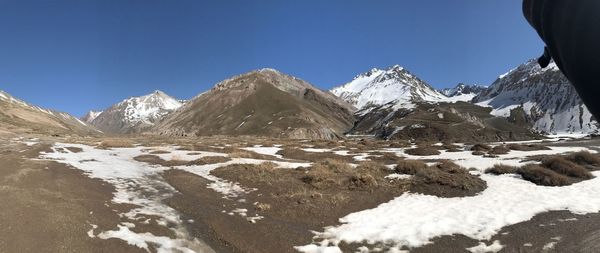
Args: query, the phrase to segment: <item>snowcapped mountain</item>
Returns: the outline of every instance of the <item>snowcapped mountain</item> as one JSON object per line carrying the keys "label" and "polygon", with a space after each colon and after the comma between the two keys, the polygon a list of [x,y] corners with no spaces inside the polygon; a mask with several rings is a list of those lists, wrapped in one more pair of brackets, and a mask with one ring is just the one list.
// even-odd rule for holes
{"label": "snowcapped mountain", "polygon": [[472,85],[461,83],[459,83],[456,87],[452,88],[448,88],[440,90],[440,94],[441,93],[448,97],[454,98],[459,101],[463,101],[467,102],[470,101],[479,94],[487,89],[487,86],[479,85]]}
{"label": "snowcapped mountain", "polygon": [[583,104],[575,90],[554,63],[542,70],[534,59],[500,76],[492,85],[472,101],[482,106],[488,106],[493,108],[492,114],[505,117],[509,117],[517,121],[524,121],[532,125],[534,129],[551,134],[568,133],[589,133],[596,132],[599,127],[598,123]]}
{"label": "snowcapped mountain", "polygon": [[389,68],[382,70],[375,68],[365,73],[358,75],[350,82],[331,90],[332,93],[352,104],[360,110],[382,105],[393,102],[394,106],[398,108],[413,108],[416,102],[436,102],[449,99],[425,82],[398,65]]}
{"label": "snowcapped mountain", "polygon": [[133,133],[137,133],[147,128],[152,126],[166,115],[182,106],[182,102],[158,90],[150,94],[144,96],[128,98],[119,103],[114,105],[103,112],[91,121],[91,124],[106,133],[116,133],[120,134]]}
{"label": "snowcapped mountain", "polygon": [[98,132],[87,124],[67,113],[47,109],[36,106],[14,97],[4,91],[0,91],[0,129],[8,130],[10,132],[20,132],[25,131],[30,132],[52,134],[62,134],[66,133],[77,134],[94,134]]}
{"label": "snowcapped mountain", "polygon": [[91,123],[96,117],[102,113],[102,111],[97,111],[91,110],[87,113],[81,119],[81,120],[87,123]]}

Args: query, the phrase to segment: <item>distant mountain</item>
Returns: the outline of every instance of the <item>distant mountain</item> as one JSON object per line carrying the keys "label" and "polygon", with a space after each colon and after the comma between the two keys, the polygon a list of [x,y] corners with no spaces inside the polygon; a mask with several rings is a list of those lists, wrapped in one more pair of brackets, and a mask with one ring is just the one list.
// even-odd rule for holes
{"label": "distant mountain", "polygon": [[28,103],[14,97],[4,91],[0,91],[0,131],[16,133],[60,134],[75,134],[80,135],[99,134],[97,130],[78,119],[66,113],[42,108]]}
{"label": "distant mountain", "polygon": [[250,135],[295,138],[310,138],[331,139],[339,137],[353,125],[354,119],[352,113],[355,109],[350,105],[328,92],[320,90],[305,81],[272,69],[262,69],[233,77],[217,84],[214,88],[195,97],[178,110],[169,115],[151,130],[155,133],[166,135],[187,136],[222,135]]}
{"label": "distant mountain", "polygon": [[151,127],[169,113],[181,107],[183,103],[161,91],[155,91],[152,93],[144,96],[128,98],[116,104],[105,110],[94,118],[91,122],[92,125],[106,133],[115,134],[124,134],[139,133]]}
{"label": "distant mountain", "polygon": [[452,88],[448,88],[440,90],[440,94],[441,93],[448,97],[455,98],[455,100],[470,102],[473,98],[477,96],[484,91],[487,90],[487,86],[477,85],[472,85],[461,83],[459,83],[456,87]]}
{"label": "distant mountain", "polygon": [[473,100],[479,105],[493,107],[492,114],[509,118],[517,123],[528,124],[536,130],[547,133],[592,133],[598,131],[599,126],[581,100],[575,90],[554,63],[542,70],[534,59],[501,76],[485,91]]}
{"label": "distant mountain", "polygon": [[352,81],[331,90],[332,93],[336,95],[355,106],[360,110],[364,110],[370,108],[392,103],[398,108],[413,108],[416,103],[429,101],[434,102],[447,100],[447,97],[436,90],[425,82],[398,65],[382,70],[375,68],[365,73],[356,76]]}
{"label": "distant mountain", "polygon": [[79,119],[87,123],[91,123],[96,117],[102,113],[102,111],[96,111],[92,110],[85,114],[82,118]]}

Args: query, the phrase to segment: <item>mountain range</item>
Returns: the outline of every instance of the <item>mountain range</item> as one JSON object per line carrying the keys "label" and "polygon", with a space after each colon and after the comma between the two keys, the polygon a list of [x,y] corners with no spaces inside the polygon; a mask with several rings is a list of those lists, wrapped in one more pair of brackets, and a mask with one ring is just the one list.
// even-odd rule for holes
{"label": "mountain range", "polygon": [[289,138],[320,138],[329,139],[342,138],[346,135],[367,135],[385,139],[394,139],[398,138],[467,141],[478,139],[501,140],[534,138],[538,134],[593,133],[598,131],[599,124],[591,115],[567,80],[554,64],[542,70],[534,61],[529,61],[500,76],[490,86],[459,84],[452,88],[437,90],[414,74],[398,65],[383,69],[374,68],[329,91],[320,90],[309,83],[298,78],[272,69],[262,69],[235,76],[218,83],[210,90],[202,93],[187,101],[178,100],[160,91],[137,97],[131,97],[101,111],[90,111],[81,120],[67,114],[37,107],[15,98],[4,92],[0,92],[0,120],[3,131],[40,131],[56,133],[95,134],[102,133],[111,135],[128,134],[151,134],[173,136],[238,135],[254,135]]}

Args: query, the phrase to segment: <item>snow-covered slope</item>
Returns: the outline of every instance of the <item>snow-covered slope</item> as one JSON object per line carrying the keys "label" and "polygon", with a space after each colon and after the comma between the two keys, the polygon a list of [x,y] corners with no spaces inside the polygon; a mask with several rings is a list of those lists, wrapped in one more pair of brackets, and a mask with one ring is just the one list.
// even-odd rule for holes
{"label": "snow-covered slope", "polygon": [[95,118],[103,112],[101,111],[97,111],[91,110],[87,113],[81,119],[81,120],[87,123],[91,123]]}
{"label": "snow-covered slope", "polygon": [[459,83],[456,87],[452,88],[448,88],[440,90],[440,94],[441,93],[448,97],[452,98],[453,100],[460,101],[470,102],[471,100],[482,92],[488,88],[486,86],[478,85],[470,85],[462,83]]}
{"label": "snow-covered slope", "polygon": [[168,95],[161,91],[154,91],[153,93],[139,97],[133,97],[126,99],[119,103],[112,106],[97,116],[92,122],[93,125],[106,133],[118,133],[122,134],[129,133],[137,133],[153,125],[166,115],[182,106],[182,102]]}
{"label": "snow-covered slope", "polygon": [[416,102],[437,102],[448,98],[436,90],[428,84],[398,65],[396,65],[384,70],[373,69],[356,77],[350,82],[331,90],[332,93],[352,104],[360,110],[375,106],[379,106],[393,102],[394,106],[398,108],[413,108]]}
{"label": "snow-covered slope", "polygon": [[500,76],[486,91],[485,91],[473,100],[479,105],[493,107],[492,115],[508,117],[517,117],[519,109],[514,111],[512,116],[510,110],[522,108],[525,115],[525,120],[533,125],[534,129],[552,134],[567,133],[589,133],[596,132],[599,126],[581,100],[575,90],[554,63],[542,70],[534,59]]}

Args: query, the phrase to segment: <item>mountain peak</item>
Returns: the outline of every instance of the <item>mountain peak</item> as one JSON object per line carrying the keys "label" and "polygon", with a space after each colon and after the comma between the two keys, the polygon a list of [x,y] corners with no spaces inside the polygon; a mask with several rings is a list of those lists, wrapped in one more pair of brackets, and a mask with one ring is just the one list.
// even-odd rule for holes
{"label": "mountain peak", "polygon": [[103,131],[109,133],[128,133],[137,132],[144,128],[151,126],[171,111],[175,110],[183,105],[180,101],[159,90],[156,90],[151,93],[143,96],[135,97],[131,97],[120,102],[110,107],[110,108],[99,114],[90,123]]}
{"label": "mountain peak", "polygon": [[349,82],[331,90],[332,93],[340,97],[360,109],[368,107],[386,104],[391,102],[395,102],[401,104],[405,104],[410,108],[412,102],[421,101],[438,101],[446,97],[434,89],[428,84],[411,73],[399,65],[394,65],[384,70],[374,69],[359,75]]}
{"label": "mountain peak", "polygon": [[102,113],[102,111],[98,111],[90,110],[81,118],[79,118],[83,121],[87,123],[90,123]]}

